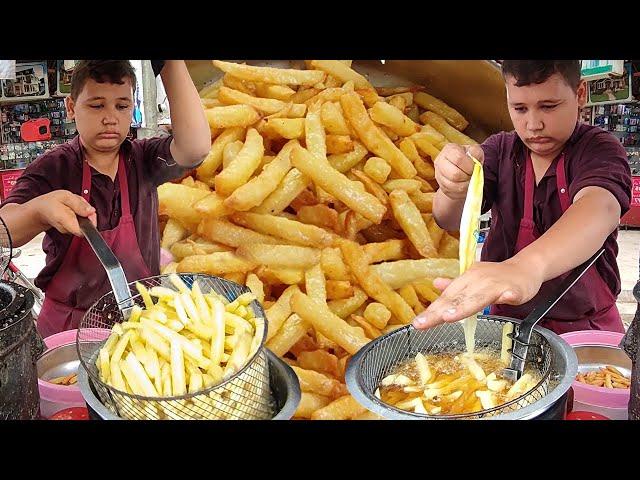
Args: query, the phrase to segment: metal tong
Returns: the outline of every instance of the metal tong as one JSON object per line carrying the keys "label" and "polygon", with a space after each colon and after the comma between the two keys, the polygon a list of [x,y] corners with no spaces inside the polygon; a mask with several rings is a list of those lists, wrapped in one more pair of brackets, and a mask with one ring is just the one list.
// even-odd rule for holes
{"label": "metal tong", "polygon": [[554,291],[549,294],[541,301],[536,306],[526,318],[517,326],[517,336],[512,333],[508,335],[513,341],[512,349],[507,350],[511,353],[510,365],[501,372],[502,376],[506,379],[515,382],[523,375],[524,368],[530,343],[532,331],[535,326],[585,273],[596,261],[603,253],[605,249],[601,249],[583,264],[575,268],[566,278],[562,283],[559,289],[560,293]]}
{"label": "metal tong", "polygon": [[123,316],[124,320],[128,319],[134,303],[129,289],[127,280],[123,269],[119,261],[96,228],[88,218],[78,216],[78,222],[81,230],[85,238],[104,267],[108,278],[112,287],[114,296],[119,309]]}

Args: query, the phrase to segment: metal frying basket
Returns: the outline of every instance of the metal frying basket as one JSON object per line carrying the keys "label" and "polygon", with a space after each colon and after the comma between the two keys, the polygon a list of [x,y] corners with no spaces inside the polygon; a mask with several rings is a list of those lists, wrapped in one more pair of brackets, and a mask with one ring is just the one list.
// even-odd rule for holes
{"label": "metal frying basket", "polygon": [[[107,339],[114,324],[124,321],[113,291],[102,297],[87,311],[80,324],[77,339],[77,347],[81,364],[88,374],[102,403],[119,417],[127,419],[269,419],[273,417],[275,407],[271,393],[268,363],[264,347],[267,331],[266,320],[261,345],[243,368],[227,380],[198,392],[174,397],[148,397],[131,394],[116,389],[100,380],[96,362],[100,349]],[[200,274],[178,274],[190,288],[196,279],[203,293],[214,291],[232,301],[242,294],[251,291],[246,287],[217,277]],[[168,275],[161,275],[138,281],[148,288],[155,286],[173,288]],[[133,282],[128,284],[132,300],[143,307],[143,302]],[[266,318],[263,308],[255,299],[250,305],[256,317]]]}
{"label": "metal frying basket", "polygon": [[[464,352],[466,349],[463,329],[457,324],[446,323],[427,330],[418,330],[410,326],[403,327],[380,337],[365,346],[350,360],[346,374],[346,383],[351,394],[362,404],[373,412],[390,419],[474,419],[500,416],[523,408],[542,400],[549,390],[553,367],[553,350],[550,342],[538,327],[533,331],[527,355],[527,366],[540,374],[541,378],[537,385],[529,392],[497,407],[468,414],[442,415],[420,414],[399,409],[383,402],[374,395],[383,378],[392,373],[401,364],[414,358],[417,353],[430,354],[449,352]],[[479,316],[475,336],[477,349],[484,348],[500,353],[503,324],[507,321],[515,322],[518,329],[519,320],[489,316]]]}

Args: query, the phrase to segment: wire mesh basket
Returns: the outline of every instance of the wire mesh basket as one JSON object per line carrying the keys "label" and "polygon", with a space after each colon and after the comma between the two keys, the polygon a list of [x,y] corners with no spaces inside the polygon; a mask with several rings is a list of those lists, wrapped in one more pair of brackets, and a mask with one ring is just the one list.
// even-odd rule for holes
{"label": "wire mesh basket", "polygon": [[[274,414],[275,407],[270,388],[269,368],[264,347],[267,329],[265,320],[261,345],[241,370],[222,382],[197,392],[173,397],[147,397],[128,393],[117,389],[103,382],[100,378],[96,364],[99,351],[106,341],[114,324],[124,321],[112,291],[99,299],[85,314],[78,328],[77,347],[81,364],[88,374],[102,403],[120,418],[149,420],[162,419],[270,419]],[[213,291],[232,301],[242,294],[251,291],[246,287],[217,277],[200,274],[178,274],[183,282],[190,288],[196,279],[204,294]],[[147,288],[158,286],[173,288],[168,274],[138,280]],[[132,300],[141,307],[144,303],[135,286],[136,281],[128,284]],[[255,317],[266,318],[262,306],[255,300],[249,304]]]}
{"label": "wire mesh basket", "polygon": [[[353,396],[369,409],[386,418],[399,419],[475,419],[493,417],[517,410],[537,402],[547,394],[552,370],[553,354],[551,346],[547,339],[537,331],[533,331],[527,358],[527,367],[541,376],[536,386],[527,393],[497,407],[467,414],[439,415],[422,414],[399,409],[380,400],[375,394],[383,378],[392,373],[403,363],[414,359],[416,354],[461,353],[466,351],[464,333],[460,325],[456,323],[445,323],[431,329],[418,330],[409,325],[382,336],[365,346],[350,360],[346,374],[347,387]],[[485,349],[500,354],[503,325],[507,319],[496,317],[478,317],[477,327],[475,335],[476,349]]]}

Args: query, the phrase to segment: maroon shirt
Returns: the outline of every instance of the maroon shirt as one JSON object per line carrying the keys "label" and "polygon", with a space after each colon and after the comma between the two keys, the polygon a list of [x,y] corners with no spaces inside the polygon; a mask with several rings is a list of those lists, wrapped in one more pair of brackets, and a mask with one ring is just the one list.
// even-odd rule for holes
{"label": "maroon shirt", "polygon": [[[159,274],[160,251],[160,236],[158,224],[158,205],[157,186],[165,182],[182,176],[187,170],[173,161],[170,151],[171,136],[165,136],[133,141],[125,140],[121,147],[125,157],[131,208],[139,246],[145,263],[153,275]],[[17,181],[14,188],[2,204],[14,203],[22,204],[40,195],[62,189],[80,195],[81,191],[83,158],[78,137],[57,147],[41,156],[27,168]],[[120,189],[117,175],[115,181],[91,167],[92,185],[89,203],[97,209],[98,230],[107,230],[117,227],[121,216]],[[43,241],[43,249],[46,254],[46,264],[35,280],[35,284],[44,291],[55,273],[61,265],[73,237],[51,228],[47,231]]]}
{"label": "maroon shirt", "polygon": [[[484,183],[483,213],[491,209],[492,221],[491,228],[482,250],[481,260],[497,262],[513,257],[520,221],[523,216],[525,163],[527,149],[515,131],[498,133],[488,138],[482,145],[484,153]],[[629,210],[632,184],[630,170],[625,149],[614,136],[598,127],[578,124],[565,146],[565,169],[571,201],[581,189],[590,186],[602,187],[612,193],[618,201],[623,215]],[[558,160],[556,157],[535,189],[533,218],[541,236],[563,215],[556,185],[556,168]],[[599,273],[615,297],[620,293],[621,283],[616,259],[618,251],[616,230],[609,235],[604,244],[605,252],[597,261],[596,266]],[[576,241],[580,241],[581,232],[576,232]]]}

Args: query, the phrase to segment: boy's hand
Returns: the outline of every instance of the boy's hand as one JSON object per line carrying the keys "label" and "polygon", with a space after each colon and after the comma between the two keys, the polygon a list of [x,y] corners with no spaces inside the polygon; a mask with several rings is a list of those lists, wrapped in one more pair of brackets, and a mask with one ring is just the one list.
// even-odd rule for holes
{"label": "boy's hand", "polygon": [[40,221],[47,229],[51,227],[64,234],[72,234],[78,236],[83,236],[77,220],[77,215],[89,218],[94,225],[97,225],[97,221],[96,210],[82,197],[65,190],[57,190],[38,197],[34,200],[34,205]]}
{"label": "boy's hand", "polygon": [[413,323],[415,328],[422,329],[433,327],[444,322],[456,322],[482,311],[487,305],[498,304],[520,305],[528,301],[537,294],[543,281],[542,276],[537,273],[537,269],[532,269],[513,259],[510,259],[500,263],[486,262],[475,263],[467,272],[454,280],[437,278],[434,282],[434,286],[443,291],[442,295],[437,299],[423,312],[416,317]]}
{"label": "boy's hand", "polygon": [[467,156],[466,151],[468,148],[469,153],[482,163],[484,159],[483,149],[478,145],[464,146],[456,144],[447,144],[436,158],[434,162],[435,170],[435,177],[439,185],[439,190],[451,200],[464,200],[467,192],[474,165],[473,161]]}

